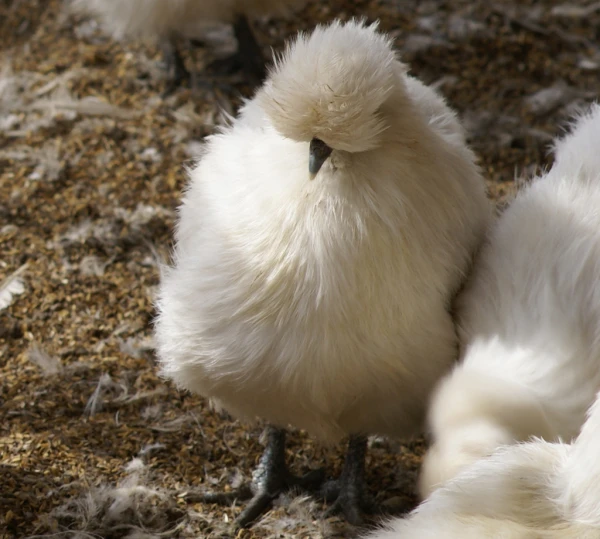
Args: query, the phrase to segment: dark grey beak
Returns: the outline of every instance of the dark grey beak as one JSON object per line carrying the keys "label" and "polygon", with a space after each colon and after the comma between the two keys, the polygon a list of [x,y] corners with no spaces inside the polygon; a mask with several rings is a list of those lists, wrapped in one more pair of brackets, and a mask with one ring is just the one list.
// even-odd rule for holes
{"label": "dark grey beak", "polygon": [[312,179],[316,176],[323,164],[331,154],[332,149],[320,139],[314,138],[310,141],[309,160],[309,171]]}

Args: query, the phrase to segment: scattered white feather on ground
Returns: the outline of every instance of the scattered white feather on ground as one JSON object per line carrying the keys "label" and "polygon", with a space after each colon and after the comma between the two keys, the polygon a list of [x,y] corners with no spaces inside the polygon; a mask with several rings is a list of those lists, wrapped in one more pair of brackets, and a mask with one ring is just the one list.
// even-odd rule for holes
{"label": "scattered white feather on ground", "polygon": [[25,290],[25,283],[23,276],[27,268],[28,264],[24,264],[3,280],[0,284],[0,310],[3,310],[12,304],[16,296],[21,295]]}
{"label": "scattered white feather on ground", "polygon": [[62,371],[62,366],[60,360],[56,357],[49,354],[39,343],[35,343],[28,349],[27,356],[30,361],[39,367],[42,372],[45,376],[50,376],[58,374]]}

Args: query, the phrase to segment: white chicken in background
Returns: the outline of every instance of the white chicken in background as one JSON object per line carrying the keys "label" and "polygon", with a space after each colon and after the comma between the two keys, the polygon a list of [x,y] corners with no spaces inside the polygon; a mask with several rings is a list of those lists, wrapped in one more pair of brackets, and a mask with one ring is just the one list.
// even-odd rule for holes
{"label": "white chicken in background", "polygon": [[595,105],[577,121],[573,132],[555,144],[555,162],[551,170],[519,194],[502,216],[476,261],[472,277],[457,301],[456,307],[462,360],[436,389],[428,416],[433,442],[424,459],[420,479],[420,493],[425,498],[437,487],[456,475],[461,468],[502,446],[538,436],[548,441],[570,440],[579,433],[588,409],[600,388],[600,192],[600,107]]}
{"label": "white chicken in background", "polygon": [[502,447],[491,456],[473,463],[436,491],[407,518],[393,520],[384,528],[370,534],[362,539],[600,539],[600,402],[599,394],[577,439],[571,444],[545,442],[541,438],[531,442]]}
{"label": "white chicken in background", "polygon": [[74,10],[97,18],[105,29],[118,40],[129,39],[142,39],[159,42],[164,55],[167,71],[173,73],[173,87],[179,84],[189,76],[177,47],[177,39],[182,38],[197,38],[203,26],[216,23],[232,24],[238,44],[238,52],[231,58],[220,62],[241,67],[253,85],[262,82],[266,72],[263,54],[251,28],[249,19],[267,15],[288,16],[305,5],[308,0],[70,0]]}
{"label": "white chicken in background", "polygon": [[491,214],[483,180],[454,113],[435,92],[407,74],[407,67],[398,60],[390,39],[377,31],[377,26],[353,21],[317,27],[311,35],[301,35],[290,44],[255,97],[246,103],[231,126],[209,139],[202,157],[192,172],[179,214],[173,267],[164,271],[160,289],[156,327],[157,350],[163,375],[175,381],[178,386],[212,399],[235,416],[249,420],[261,417],[271,423],[267,447],[254,481],[254,497],[237,521],[247,526],[284,490],[296,485],[315,486],[319,473],[295,479],[284,464],[285,427],[292,424],[331,444],[350,435],[347,458],[340,478],[324,484],[321,495],[355,524],[369,507],[364,481],[367,435],[409,436],[421,430],[429,394],[437,380],[449,370],[457,355],[454,325],[448,310],[453,296],[464,281],[474,253],[484,238]]}

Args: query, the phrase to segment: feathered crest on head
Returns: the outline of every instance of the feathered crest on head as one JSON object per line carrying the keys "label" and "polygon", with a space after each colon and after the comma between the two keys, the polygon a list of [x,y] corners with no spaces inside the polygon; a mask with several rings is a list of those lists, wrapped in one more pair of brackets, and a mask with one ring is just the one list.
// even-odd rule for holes
{"label": "feathered crest on head", "polygon": [[308,141],[315,137],[321,139],[333,148],[352,152],[365,151],[376,147],[387,124],[379,109],[389,96],[396,83],[399,69],[406,70],[394,53],[391,39],[378,31],[378,23],[367,25],[364,20],[352,20],[346,23],[336,21],[327,26],[319,26],[309,35],[301,33],[294,41],[288,44],[283,54],[277,59],[263,88],[258,92],[257,97],[277,130],[284,136],[300,141]]}

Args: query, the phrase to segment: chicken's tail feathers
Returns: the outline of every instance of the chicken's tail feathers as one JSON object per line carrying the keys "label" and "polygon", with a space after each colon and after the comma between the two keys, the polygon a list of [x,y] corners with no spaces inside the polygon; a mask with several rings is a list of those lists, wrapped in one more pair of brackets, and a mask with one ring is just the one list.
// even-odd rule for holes
{"label": "chicken's tail feathers", "polygon": [[557,475],[557,480],[554,486],[556,494],[556,500],[566,520],[600,528],[600,393],[598,393],[595,403],[590,407],[586,420],[578,437],[571,445],[570,450]]}
{"label": "chicken's tail feathers", "polygon": [[600,138],[600,104],[596,102],[581,108],[574,115],[571,121],[566,126],[567,134],[562,137],[557,138],[553,144],[553,150],[555,157],[555,163],[552,169],[553,173],[570,177],[577,177],[585,181],[600,179],[600,148],[599,144]]}

